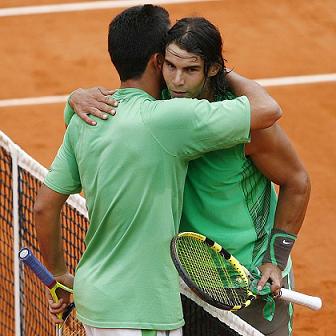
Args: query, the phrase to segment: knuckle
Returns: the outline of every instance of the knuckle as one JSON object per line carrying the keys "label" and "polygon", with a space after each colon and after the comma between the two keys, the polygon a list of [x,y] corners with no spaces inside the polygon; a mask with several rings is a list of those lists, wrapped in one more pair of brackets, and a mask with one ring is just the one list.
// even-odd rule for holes
{"label": "knuckle", "polygon": [[97,106],[98,110],[100,111],[104,111],[106,107],[106,104],[102,103],[99,103]]}
{"label": "knuckle", "polygon": [[97,111],[95,107],[90,107],[88,110],[90,114],[95,115],[97,114]]}

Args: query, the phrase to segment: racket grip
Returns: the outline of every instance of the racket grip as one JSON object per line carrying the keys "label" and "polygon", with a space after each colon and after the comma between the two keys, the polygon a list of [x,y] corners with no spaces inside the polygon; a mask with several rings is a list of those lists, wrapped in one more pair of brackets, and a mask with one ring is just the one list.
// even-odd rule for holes
{"label": "racket grip", "polygon": [[28,248],[22,248],[19,252],[19,256],[20,260],[32,270],[36,275],[49,289],[53,288],[56,284],[56,281],[53,276],[46,268],[33,254]]}
{"label": "racket grip", "polygon": [[305,306],[313,310],[317,310],[321,309],[322,305],[322,301],[321,298],[307,295],[305,294],[290,290],[283,288],[281,290],[281,294],[280,299],[287,301]]}

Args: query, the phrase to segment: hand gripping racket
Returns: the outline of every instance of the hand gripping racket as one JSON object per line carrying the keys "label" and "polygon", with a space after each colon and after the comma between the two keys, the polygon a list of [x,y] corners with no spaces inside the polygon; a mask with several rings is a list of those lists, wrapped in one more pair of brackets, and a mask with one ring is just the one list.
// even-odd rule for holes
{"label": "hand gripping racket", "polygon": [[[218,244],[203,235],[191,232],[183,232],[174,237],[171,243],[171,255],[176,268],[179,274],[189,288],[195,292],[202,300],[218,308],[226,310],[235,311],[248,306],[252,300],[256,299],[256,295],[251,292],[249,285],[253,279],[251,275],[243,265],[227,251]],[[279,298],[283,300],[302,305],[314,310],[319,310],[322,305],[321,299],[286,289],[282,288]]]}
{"label": "hand gripping racket", "polygon": [[[28,248],[22,248],[19,252],[19,259],[26,265],[30,268],[46,287],[48,287],[54,302],[58,302],[59,300],[56,292],[59,288],[72,293],[73,290],[56,281],[53,276],[46,268],[32,253]],[[85,330],[81,323],[77,320],[76,316],[75,307],[74,303],[71,303],[66,309],[64,313],[60,313],[57,317],[64,320],[63,324],[56,328],[58,336],[76,336],[74,335],[82,336],[86,336]]]}

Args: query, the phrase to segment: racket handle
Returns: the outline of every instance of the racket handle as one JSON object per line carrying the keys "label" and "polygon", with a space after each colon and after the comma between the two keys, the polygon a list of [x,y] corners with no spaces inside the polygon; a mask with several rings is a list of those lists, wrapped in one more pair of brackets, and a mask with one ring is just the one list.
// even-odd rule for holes
{"label": "racket handle", "polygon": [[294,291],[288,289],[282,288],[281,290],[281,294],[280,299],[294,303],[305,306],[313,310],[317,310],[321,309],[322,305],[322,301],[321,298],[307,295],[305,294]]}
{"label": "racket handle", "polygon": [[56,282],[53,276],[46,268],[33,254],[28,248],[22,248],[19,252],[19,256],[20,260],[32,270],[36,275],[49,289],[53,288],[56,284]]}

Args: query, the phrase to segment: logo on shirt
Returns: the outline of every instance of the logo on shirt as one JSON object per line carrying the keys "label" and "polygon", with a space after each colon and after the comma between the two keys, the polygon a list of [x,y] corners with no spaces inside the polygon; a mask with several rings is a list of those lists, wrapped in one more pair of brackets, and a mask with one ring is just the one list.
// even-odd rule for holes
{"label": "logo on shirt", "polygon": [[285,239],[281,242],[285,245],[290,245],[293,243],[290,241],[286,241]]}

